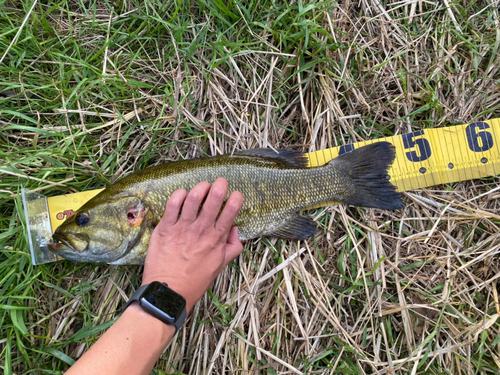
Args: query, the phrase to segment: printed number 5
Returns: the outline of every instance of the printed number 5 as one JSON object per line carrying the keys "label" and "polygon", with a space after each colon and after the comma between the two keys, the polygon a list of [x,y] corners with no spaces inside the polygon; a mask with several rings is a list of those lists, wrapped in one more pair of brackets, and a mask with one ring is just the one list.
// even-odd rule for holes
{"label": "printed number 5", "polygon": [[414,139],[414,137],[424,135],[424,130],[402,135],[403,143],[405,149],[411,149],[417,147],[419,151],[410,151],[405,154],[408,160],[412,162],[419,162],[427,160],[431,155],[431,150],[429,142],[427,139],[423,138]]}
{"label": "printed number 5", "polygon": [[[466,127],[466,134],[469,147],[472,151],[477,152],[483,152],[488,150],[493,147],[493,139],[491,133],[484,131],[478,132],[481,130],[489,129],[490,127],[487,123],[481,122],[477,122],[471,124]],[[480,139],[481,145],[479,142]]]}

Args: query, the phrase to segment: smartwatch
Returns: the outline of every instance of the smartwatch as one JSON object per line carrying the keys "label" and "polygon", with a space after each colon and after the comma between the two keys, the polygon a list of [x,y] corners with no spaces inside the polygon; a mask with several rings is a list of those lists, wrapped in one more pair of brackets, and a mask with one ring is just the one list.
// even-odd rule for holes
{"label": "smartwatch", "polygon": [[186,301],[181,295],[169,288],[167,283],[161,283],[157,281],[142,286],[134,293],[125,306],[124,311],[133,301],[138,301],[139,305],[147,312],[158,319],[167,324],[175,327],[175,335],[186,319]]}

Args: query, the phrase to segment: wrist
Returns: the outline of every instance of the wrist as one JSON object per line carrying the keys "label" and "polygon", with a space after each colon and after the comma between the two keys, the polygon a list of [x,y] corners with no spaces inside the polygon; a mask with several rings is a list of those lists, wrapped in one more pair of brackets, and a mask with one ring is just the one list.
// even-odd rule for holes
{"label": "wrist", "polygon": [[185,299],[186,303],[186,311],[188,315],[198,301],[199,298],[193,296],[189,285],[180,279],[170,278],[160,277],[162,278],[143,278],[141,286],[152,283],[152,282],[157,281],[163,283],[167,283],[168,287],[180,295]]}
{"label": "wrist", "polygon": [[140,307],[140,309],[165,324],[175,328],[175,334],[181,328],[185,321],[187,316],[186,301],[184,297],[169,287],[166,282],[153,281],[153,282],[145,284],[136,290],[127,303],[124,310],[136,301]]}
{"label": "wrist", "polygon": [[135,301],[124,311],[123,315],[126,319],[130,319],[134,321],[137,326],[146,327],[156,334],[162,344],[167,345],[175,334],[175,326],[166,324],[153,316],[147,312],[141,307],[137,301]]}

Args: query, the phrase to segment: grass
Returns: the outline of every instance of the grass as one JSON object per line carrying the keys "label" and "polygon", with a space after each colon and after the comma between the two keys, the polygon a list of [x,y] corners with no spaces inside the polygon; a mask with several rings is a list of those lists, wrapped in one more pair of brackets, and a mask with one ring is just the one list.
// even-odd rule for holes
{"label": "grass", "polygon": [[[69,367],[117,317],[117,312],[139,284],[142,268],[61,262],[33,267],[27,247],[20,190],[23,186],[49,196],[103,187],[130,172],[168,161],[258,147],[284,147],[307,151],[419,130],[500,117],[499,62],[500,25],[498,1],[370,2],[172,0],[64,1],[0,1],[0,317],[0,369],[6,374],[59,374]],[[154,373],[191,373],[488,374],[500,373],[499,304],[497,287],[499,240],[498,178],[490,178],[422,189],[405,194],[406,209],[395,212],[336,206],[309,212],[321,227],[315,237],[300,243],[261,239],[247,243],[244,254],[218,278],[211,291],[201,300],[182,331],[159,360]],[[456,203],[445,211],[441,203]],[[478,210],[491,214],[487,219]],[[301,248],[301,255],[290,259]]]}

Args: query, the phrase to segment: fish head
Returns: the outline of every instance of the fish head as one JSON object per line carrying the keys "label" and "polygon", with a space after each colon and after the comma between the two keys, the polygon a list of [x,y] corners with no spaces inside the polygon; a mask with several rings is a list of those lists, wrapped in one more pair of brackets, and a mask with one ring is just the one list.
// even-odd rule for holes
{"label": "fish head", "polygon": [[135,245],[139,243],[148,226],[152,222],[153,214],[149,207],[143,203],[140,198],[133,196],[121,196],[111,200],[92,200],[88,202],[80,209],[66,220],[53,234],[54,241],[51,247],[51,251],[68,260],[83,262],[101,262],[110,263],[118,261],[131,252]]}

